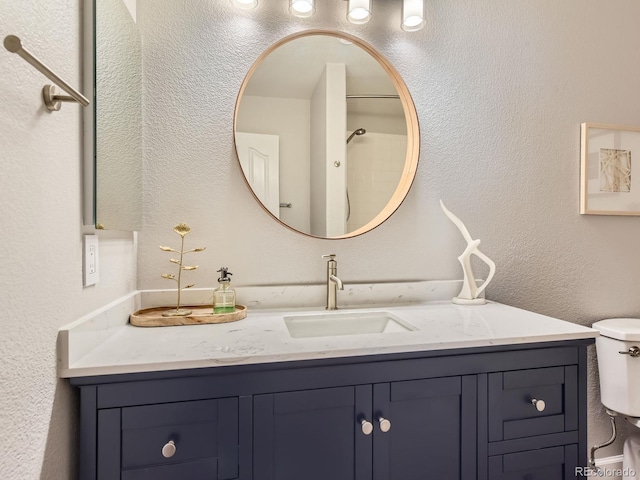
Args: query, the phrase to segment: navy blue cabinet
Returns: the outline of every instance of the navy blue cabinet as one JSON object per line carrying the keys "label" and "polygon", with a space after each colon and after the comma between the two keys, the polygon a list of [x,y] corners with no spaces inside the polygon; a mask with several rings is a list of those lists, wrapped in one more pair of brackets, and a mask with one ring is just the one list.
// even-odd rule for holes
{"label": "navy blue cabinet", "polygon": [[381,384],[374,385],[374,419],[385,418],[391,423],[388,433],[377,434],[374,440],[373,480],[422,480],[426,478],[461,480],[476,480],[476,376],[458,376]]}
{"label": "navy blue cabinet", "polygon": [[476,376],[457,377],[451,377],[312,390],[256,396],[254,400],[254,480],[405,480],[421,480],[428,478],[471,480],[476,479]]}
{"label": "navy blue cabinet", "polygon": [[371,386],[343,387],[260,395],[254,396],[254,455],[253,480],[326,480],[364,480],[370,477],[371,466],[364,466],[362,455],[368,456],[369,465],[371,461],[371,436],[363,433],[357,422],[366,417],[371,418]]}
{"label": "navy blue cabinet", "polygon": [[430,480],[500,480],[523,479],[566,480],[575,478],[575,467],[586,465],[586,351],[591,339],[532,345],[412,353],[102,376],[70,379],[81,391],[79,480]]}

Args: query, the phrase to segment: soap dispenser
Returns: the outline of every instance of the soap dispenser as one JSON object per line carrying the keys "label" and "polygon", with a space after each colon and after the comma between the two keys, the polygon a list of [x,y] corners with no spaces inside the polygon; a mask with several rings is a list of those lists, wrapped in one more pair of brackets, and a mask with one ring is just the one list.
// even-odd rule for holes
{"label": "soap dispenser", "polygon": [[219,287],[214,290],[213,314],[231,313],[235,312],[235,301],[236,299],[235,292],[231,287],[230,283],[231,281],[230,276],[232,273],[228,271],[228,267],[222,267],[218,271],[221,275],[218,279]]}

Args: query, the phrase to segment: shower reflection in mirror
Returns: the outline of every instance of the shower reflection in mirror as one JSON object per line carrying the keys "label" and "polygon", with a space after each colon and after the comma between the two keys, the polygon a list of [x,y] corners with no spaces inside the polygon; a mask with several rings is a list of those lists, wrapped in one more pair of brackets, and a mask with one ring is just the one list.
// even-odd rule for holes
{"label": "shower reflection in mirror", "polygon": [[[347,231],[354,231],[365,225],[383,209],[395,191],[403,171],[407,140],[405,119],[398,95],[347,95],[347,119],[348,135],[346,143],[346,189],[347,211],[346,215]],[[350,129],[352,125],[357,127]]]}

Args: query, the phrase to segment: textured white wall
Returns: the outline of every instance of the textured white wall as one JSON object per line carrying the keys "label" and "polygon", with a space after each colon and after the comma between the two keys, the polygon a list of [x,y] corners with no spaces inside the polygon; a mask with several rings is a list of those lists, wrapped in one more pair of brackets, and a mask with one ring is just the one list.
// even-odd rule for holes
{"label": "textured white wall", "polygon": [[[234,10],[230,2],[167,2],[159,9],[157,0],[142,0],[138,6],[138,23],[143,23],[147,129],[148,228],[140,235],[139,287],[159,288],[168,286],[159,276],[168,261],[156,246],[175,240],[170,227],[183,220],[194,229],[188,241],[209,246],[198,260],[200,268],[192,277],[199,286],[213,286],[218,266],[229,265],[236,285],[322,282],[325,272],[321,253],[337,253],[341,278],[346,282],[461,278],[457,256],[464,246],[461,236],[439,209],[438,198],[464,220],[473,236],[482,239],[483,250],[497,263],[497,274],[487,293],[494,300],[586,325],[604,317],[640,314],[640,256],[638,250],[639,218],[579,216],[578,211],[579,185],[579,126],[582,121],[640,125],[640,91],[637,87],[640,2],[633,0],[606,2],[599,0],[427,0],[427,28],[417,33],[401,32],[399,2],[375,0],[373,21],[361,27],[346,22],[343,2],[336,2],[338,12],[319,4],[315,18],[304,20],[289,16],[285,1],[263,2],[253,11]],[[262,51],[284,35],[310,28],[341,29],[375,45],[400,71],[416,102],[422,137],[421,161],[413,188],[397,213],[376,230],[355,239],[330,241],[305,237],[281,227],[263,212],[246,190],[234,155],[232,123],[236,95],[246,72]],[[593,357],[590,372],[590,444],[607,437],[607,422],[597,396],[596,372]]]}
{"label": "textured white wall", "polygon": [[[66,380],[58,380],[56,369],[56,340],[58,328],[134,289],[136,270],[135,243],[132,234],[100,232],[100,251],[101,281],[96,287],[82,288],[81,150],[81,106],[65,104],[60,112],[48,113],[42,105],[41,90],[47,79],[22,59],[0,47],[0,81],[3,99],[0,105],[0,155],[2,162],[0,181],[0,297],[2,301],[0,348],[0,478],[15,480],[67,480],[75,477],[77,397]],[[26,47],[72,85],[80,86],[80,2],[75,0],[48,1],[28,0],[23,2],[0,1],[0,40],[10,33],[20,36]]]}

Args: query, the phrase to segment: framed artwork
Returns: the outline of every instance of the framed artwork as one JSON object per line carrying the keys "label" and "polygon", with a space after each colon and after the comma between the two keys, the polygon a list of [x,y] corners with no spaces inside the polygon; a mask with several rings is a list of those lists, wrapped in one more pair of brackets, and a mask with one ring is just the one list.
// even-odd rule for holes
{"label": "framed artwork", "polygon": [[580,213],[600,215],[640,215],[640,127],[635,127],[589,123],[581,123],[581,190]]}

